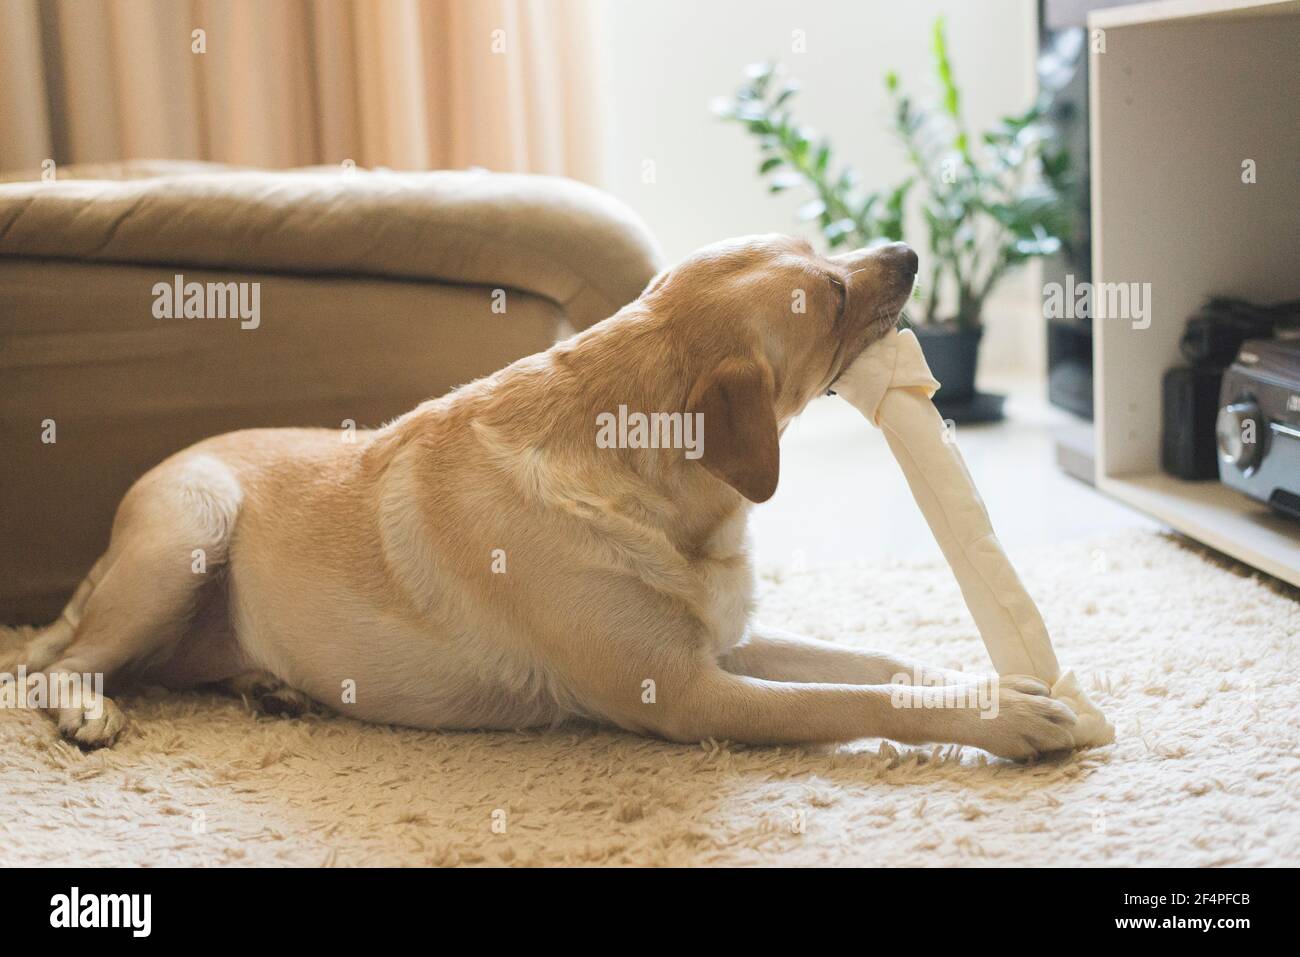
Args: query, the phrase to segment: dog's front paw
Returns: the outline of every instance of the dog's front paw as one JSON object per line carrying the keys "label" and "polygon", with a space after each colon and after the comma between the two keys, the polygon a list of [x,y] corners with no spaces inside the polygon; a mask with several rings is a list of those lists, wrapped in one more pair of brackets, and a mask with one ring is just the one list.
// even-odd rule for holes
{"label": "dog's front paw", "polygon": [[57,723],[59,730],[66,739],[87,750],[111,746],[124,728],[126,723],[123,712],[109,697],[100,696],[79,706],[59,708],[57,714]]}
{"label": "dog's front paw", "polygon": [[[982,748],[998,756],[1015,760],[1026,760],[1054,752],[1071,750],[1074,745],[1072,730],[1077,720],[1073,711],[1066,705],[1047,696],[1047,688],[1035,679],[1025,678],[1024,691],[1005,683],[999,688],[996,715],[977,714],[968,725],[970,739],[960,742]],[[1009,684],[1017,685],[1020,679],[1013,679]]]}
{"label": "dog's front paw", "polygon": [[1026,675],[1003,675],[996,679],[1003,690],[1008,689],[1032,696],[1050,696],[1050,685],[1035,677]]}

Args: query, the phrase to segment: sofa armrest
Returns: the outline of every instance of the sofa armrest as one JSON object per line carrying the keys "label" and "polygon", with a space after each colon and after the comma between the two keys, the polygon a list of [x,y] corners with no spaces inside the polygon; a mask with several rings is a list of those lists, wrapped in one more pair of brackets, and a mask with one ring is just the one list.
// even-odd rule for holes
{"label": "sofa armrest", "polygon": [[123,180],[65,180],[0,184],[0,255],[260,272],[359,275],[520,289],[557,303],[576,330],[609,316],[637,296],[660,266],[661,255],[644,224],[621,203],[599,190],[564,178],[469,171],[402,173],[317,169],[285,172],[227,171]]}

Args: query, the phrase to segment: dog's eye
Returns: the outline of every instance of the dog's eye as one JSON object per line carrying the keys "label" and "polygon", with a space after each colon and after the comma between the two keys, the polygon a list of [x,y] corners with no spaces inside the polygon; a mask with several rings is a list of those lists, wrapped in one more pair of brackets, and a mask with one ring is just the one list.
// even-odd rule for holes
{"label": "dog's eye", "polygon": [[836,322],[842,319],[845,312],[847,301],[847,290],[845,284],[838,278],[834,276],[828,276],[829,280],[835,290],[837,301]]}

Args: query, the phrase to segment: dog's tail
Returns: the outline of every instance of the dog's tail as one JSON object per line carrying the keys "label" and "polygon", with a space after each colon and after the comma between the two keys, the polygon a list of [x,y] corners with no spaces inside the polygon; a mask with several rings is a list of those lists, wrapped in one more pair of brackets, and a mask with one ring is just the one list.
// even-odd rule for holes
{"label": "dog's tail", "polygon": [[44,627],[26,626],[12,627],[0,626],[0,674],[14,675],[19,667],[24,667],[29,674],[41,671],[56,661],[73,642],[86,603],[108,567],[108,555],[104,554],[95,564],[80,584],[58,619]]}

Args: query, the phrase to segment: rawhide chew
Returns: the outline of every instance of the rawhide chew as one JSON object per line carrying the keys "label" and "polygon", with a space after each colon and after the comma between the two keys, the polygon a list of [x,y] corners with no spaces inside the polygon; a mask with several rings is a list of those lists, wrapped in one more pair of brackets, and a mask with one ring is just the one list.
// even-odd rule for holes
{"label": "rawhide chew", "polygon": [[1073,730],[1076,748],[1112,743],[1115,730],[1083,692],[1072,672],[1061,673],[1044,621],[999,544],[985,508],[956,445],[930,398],[939,388],[926,363],[918,340],[912,332],[890,333],[867,348],[835,382],[832,389],[884,432],[890,448],[956,579],[998,674],[1032,676],[1049,685],[1051,696],[1069,705],[1079,720]]}

